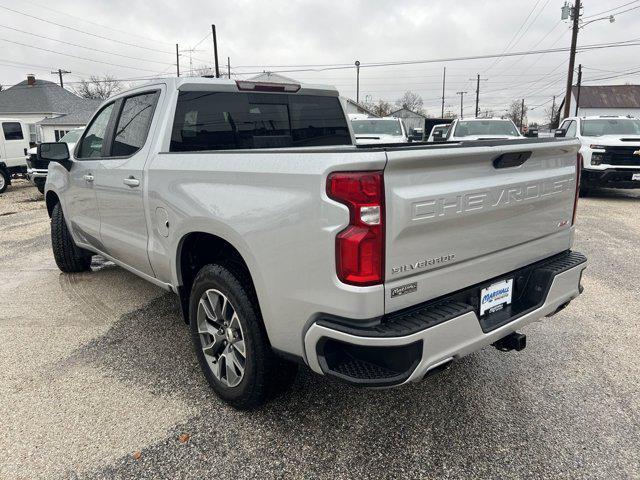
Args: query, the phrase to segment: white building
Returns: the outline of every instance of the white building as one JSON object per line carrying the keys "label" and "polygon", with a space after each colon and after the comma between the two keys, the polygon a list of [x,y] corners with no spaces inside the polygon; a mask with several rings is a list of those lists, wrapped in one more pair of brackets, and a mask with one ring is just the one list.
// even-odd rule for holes
{"label": "white building", "polygon": [[640,117],[640,85],[614,85],[590,86],[581,86],[578,100],[578,87],[574,86],[572,90],[571,101],[570,116],[576,116],[576,103],[578,106],[577,116],[619,115]]}
{"label": "white building", "polygon": [[16,118],[28,125],[30,136],[30,143],[46,141],[52,142],[57,140],[68,131],[74,128],[85,126],[101,102],[101,100],[84,99],[50,81],[38,79],[33,75],[28,75],[26,80],[0,92],[0,117]]}

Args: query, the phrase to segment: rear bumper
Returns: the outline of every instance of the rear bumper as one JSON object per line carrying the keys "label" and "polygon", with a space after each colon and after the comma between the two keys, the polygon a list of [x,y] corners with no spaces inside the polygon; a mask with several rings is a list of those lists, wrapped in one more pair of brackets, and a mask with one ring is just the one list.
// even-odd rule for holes
{"label": "rear bumper", "polygon": [[632,188],[640,188],[640,181],[636,181],[632,180],[632,175],[640,173],[640,167],[634,168],[622,168],[609,168],[602,170],[597,170],[583,169],[581,175],[581,182],[583,186],[603,187]]}
{"label": "rear bumper", "polygon": [[320,318],[309,327],[304,338],[307,363],[317,373],[329,375],[354,384],[376,387],[391,386],[422,379],[428,372],[495,342],[522,327],[543,317],[552,315],[581,293],[580,278],[587,264],[584,256],[575,252],[567,252],[502,276],[516,278],[516,283],[521,282],[519,297],[501,319],[479,319],[477,306],[460,299],[472,299],[487,282],[448,296],[387,315],[373,322],[367,327],[354,327],[343,319]]}

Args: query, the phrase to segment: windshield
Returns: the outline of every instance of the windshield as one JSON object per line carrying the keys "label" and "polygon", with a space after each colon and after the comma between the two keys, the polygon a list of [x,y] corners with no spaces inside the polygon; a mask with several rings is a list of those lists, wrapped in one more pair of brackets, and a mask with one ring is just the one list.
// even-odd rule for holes
{"label": "windshield", "polygon": [[59,142],[70,143],[76,143],[80,137],[83,131],[82,129],[75,129],[77,130],[72,130],[70,131],[59,140]]}
{"label": "windshield", "polygon": [[507,136],[520,136],[516,128],[512,122],[508,120],[493,120],[489,121],[461,121],[457,124],[454,135],[455,137],[476,136],[492,135]]}
{"label": "windshield", "polygon": [[620,135],[640,135],[640,120],[632,119],[595,119],[591,120],[582,120],[581,133],[584,136]]}
{"label": "windshield", "polygon": [[370,134],[400,136],[403,135],[399,120],[357,120],[351,121],[355,135]]}

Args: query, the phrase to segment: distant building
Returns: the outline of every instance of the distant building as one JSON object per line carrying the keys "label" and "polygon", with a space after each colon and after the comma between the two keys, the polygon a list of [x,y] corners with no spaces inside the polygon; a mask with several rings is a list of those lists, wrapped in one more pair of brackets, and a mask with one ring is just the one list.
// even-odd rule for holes
{"label": "distant building", "polygon": [[387,116],[397,117],[402,119],[408,131],[410,131],[413,129],[424,128],[426,116],[422,114],[405,108],[402,108],[391,113]]}
{"label": "distant building", "polygon": [[372,117],[379,117],[366,107],[362,105],[347,97],[341,97],[346,114],[364,114],[368,115]]}
{"label": "distant building", "polygon": [[[570,116],[574,116],[576,112],[575,106],[578,104],[578,116],[618,115],[627,116],[640,116],[640,85],[618,85],[586,86],[582,85],[580,89],[579,94],[579,101],[577,104],[578,92],[578,87],[574,86],[572,90],[570,112]],[[561,112],[564,105],[561,103]]]}
{"label": "distant building", "polygon": [[31,143],[46,141],[56,141],[69,130],[86,125],[97,108],[101,101],[82,98],[50,81],[38,79],[33,75],[28,75],[27,79],[5,90],[0,93],[0,117],[6,117],[17,118],[28,125]]}

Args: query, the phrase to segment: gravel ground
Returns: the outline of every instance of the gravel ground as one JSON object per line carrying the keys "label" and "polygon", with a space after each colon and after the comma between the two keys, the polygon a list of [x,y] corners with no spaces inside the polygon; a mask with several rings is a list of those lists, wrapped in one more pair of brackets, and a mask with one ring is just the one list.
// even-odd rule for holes
{"label": "gravel ground", "polygon": [[378,391],[351,388],[302,370],[291,392],[257,413],[239,413],[223,405],[209,390],[198,369],[176,298],[110,264],[95,258],[92,273],[64,275],[57,270],[50,251],[47,216],[42,196],[25,182],[17,182],[0,197],[0,478],[201,478],[214,475],[223,478],[419,478],[640,478],[640,387],[639,324],[640,192],[604,190],[580,202],[576,250],[586,253],[591,263],[583,279],[586,293],[556,317],[527,327],[528,347],[521,353],[504,353],[489,348],[461,360],[450,369],[419,384]]}

